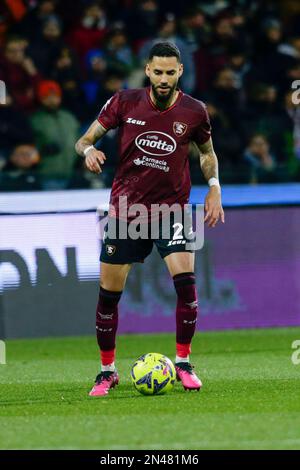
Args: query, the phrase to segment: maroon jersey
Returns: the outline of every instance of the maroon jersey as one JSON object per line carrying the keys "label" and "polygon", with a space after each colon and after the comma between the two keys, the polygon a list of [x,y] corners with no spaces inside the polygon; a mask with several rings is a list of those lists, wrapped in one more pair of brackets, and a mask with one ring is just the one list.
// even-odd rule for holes
{"label": "maroon jersey", "polygon": [[150,97],[150,88],[120,91],[104,104],[99,114],[98,121],[105,129],[119,128],[119,158],[117,168],[112,187],[110,202],[115,208],[118,216],[118,205],[120,196],[127,196],[127,206],[138,203],[145,205],[150,212],[151,204],[169,204],[178,203],[182,206],[188,203],[191,185],[188,157],[189,144],[192,140],[202,145],[208,140],[211,134],[211,129],[208,114],[203,103],[179,91],[176,102],[170,107],[162,111],[155,106]]}

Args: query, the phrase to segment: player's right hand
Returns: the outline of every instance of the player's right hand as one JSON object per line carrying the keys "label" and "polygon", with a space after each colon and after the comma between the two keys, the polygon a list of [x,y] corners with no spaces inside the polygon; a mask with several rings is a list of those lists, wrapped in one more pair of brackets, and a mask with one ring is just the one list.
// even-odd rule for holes
{"label": "player's right hand", "polygon": [[106,159],[105,154],[102,152],[96,149],[90,149],[87,153],[86,157],[85,158],[85,164],[88,170],[94,173],[100,174],[102,172],[100,164],[101,165],[103,165]]}

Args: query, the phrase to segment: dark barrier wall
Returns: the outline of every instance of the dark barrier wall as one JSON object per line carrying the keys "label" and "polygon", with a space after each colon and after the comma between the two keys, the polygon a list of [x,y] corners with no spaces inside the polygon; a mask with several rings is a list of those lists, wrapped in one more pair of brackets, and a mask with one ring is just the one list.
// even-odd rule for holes
{"label": "dark barrier wall", "polygon": [[[28,215],[0,215],[0,338],[35,337],[94,334],[95,305],[98,293],[99,247],[96,216],[93,212],[81,213]],[[300,207],[226,209],[226,225],[220,225],[214,229],[205,229],[205,247],[196,254],[197,287],[200,299],[200,318],[198,324],[198,330],[300,325]],[[120,305],[120,333],[175,331],[175,294],[172,283],[164,263],[154,249],[145,263],[133,265]]]}

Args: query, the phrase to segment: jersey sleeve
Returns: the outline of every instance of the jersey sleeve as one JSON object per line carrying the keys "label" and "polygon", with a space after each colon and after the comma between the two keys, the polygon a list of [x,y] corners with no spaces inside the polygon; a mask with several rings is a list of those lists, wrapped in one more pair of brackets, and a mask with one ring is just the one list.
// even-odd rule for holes
{"label": "jersey sleeve", "polygon": [[113,129],[119,126],[120,121],[119,104],[119,92],[114,95],[109,99],[108,99],[100,111],[97,119],[100,124],[106,129]]}
{"label": "jersey sleeve", "polygon": [[200,116],[199,123],[196,128],[193,135],[193,139],[196,143],[201,145],[207,142],[211,136],[211,126],[209,117],[206,106],[202,102],[202,112]]}

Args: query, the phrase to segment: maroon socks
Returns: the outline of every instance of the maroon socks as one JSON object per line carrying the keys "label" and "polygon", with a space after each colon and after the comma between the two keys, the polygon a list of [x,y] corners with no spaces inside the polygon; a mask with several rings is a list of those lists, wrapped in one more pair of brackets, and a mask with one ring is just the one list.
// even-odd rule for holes
{"label": "maroon socks", "polygon": [[195,276],[193,272],[186,272],[174,276],[173,278],[177,296],[176,319],[176,355],[180,357],[187,357],[191,351],[191,342],[194,335],[197,320],[198,306],[197,295],[195,281]]}
{"label": "maroon socks", "polygon": [[[198,309],[197,295],[195,281],[195,276],[193,272],[186,272],[174,276],[173,279],[175,288],[177,295],[176,320],[176,357],[187,359],[191,351],[191,342],[194,335],[196,326]],[[100,350],[102,367],[109,366],[114,363],[115,357],[116,339],[116,335],[118,324],[118,304],[123,291],[109,291],[101,287],[99,297],[96,315],[96,325],[97,339]]]}
{"label": "maroon socks", "polygon": [[113,363],[115,358],[115,351],[116,335],[118,324],[118,303],[122,295],[122,291],[109,291],[101,287],[100,288],[99,297],[96,314],[96,327],[97,339],[101,354],[101,362],[103,366]]}

